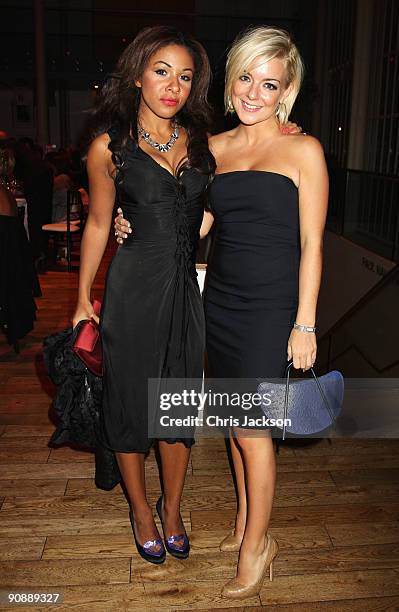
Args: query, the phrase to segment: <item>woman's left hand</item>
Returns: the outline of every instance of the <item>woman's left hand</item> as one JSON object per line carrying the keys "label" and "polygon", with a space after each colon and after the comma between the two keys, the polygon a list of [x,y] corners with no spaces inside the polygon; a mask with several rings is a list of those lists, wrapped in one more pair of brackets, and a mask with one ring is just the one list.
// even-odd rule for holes
{"label": "woman's left hand", "polygon": [[117,210],[117,216],[114,220],[114,231],[116,240],[119,244],[123,244],[125,239],[128,237],[128,234],[132,233],[132,229],[130,225],[129,221],[124,218],[122,209],[119,207]]}
{"label": "woman's left hand", "polygon": [[297,124],[292,122],[288,122],[280,125],[280,129],[282,133],[288,135],[293,134],[297,134],[302,133],[302,127],[297,125]]}
{"label": "woman's left hand", "polygon": [[292,329],[288,342],[287,355],[288,361],[292,360],[294,368],[305,371],[311,368],[316,360],[317,346],[315,333],[304,332],[296,329]]}

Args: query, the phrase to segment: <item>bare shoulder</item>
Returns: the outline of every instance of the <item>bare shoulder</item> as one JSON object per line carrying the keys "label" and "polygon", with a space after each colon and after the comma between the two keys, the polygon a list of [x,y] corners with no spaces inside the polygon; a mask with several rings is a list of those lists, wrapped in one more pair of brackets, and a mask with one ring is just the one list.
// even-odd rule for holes
{"label": "bare shoulder", "polygon": [[94,138],[89,147],[88,155],[105,155],[108,151],[111,155],[111,153],[108,148],[108,145],[110,141],[110,137],[107,133],[103,133]]}
{"label": "bare shoulder", "polygon": [[305,168],[317,165],[325,165],[325,160],[324,151],[322,146],[318,139],[310,135],[294,134],[295,135],[283,136],[280,141],[284,148],[287,157],[295,167],[305,169]]}
{"label": "bare shoulder", "polygon": [[99,135],[95,138],[94,138],[89,147],[87,159],[88,167],[94,167],[98,169],[104,169],[108,173],[111,171],[113,166],[111,156],[111,151],[107,148],[111,138],[105,133]]}
{"label": "bare shoulder", "polygon": [[215,157],[222,154],[223,152],[229,145],[234,138],[235,137],[236,129],[231,130],[217,134],[210,137],[208,143],[209,143],[209,147]]}
{"label": "bare shoulder", "polygon": [[296,153],[297,151],[300,155],[309,156],[324,156],[323,148],[319,140],[313,136],[309,135],[299,134],[295,134],[289,136],[288,142],[290,146],[294,146]]}

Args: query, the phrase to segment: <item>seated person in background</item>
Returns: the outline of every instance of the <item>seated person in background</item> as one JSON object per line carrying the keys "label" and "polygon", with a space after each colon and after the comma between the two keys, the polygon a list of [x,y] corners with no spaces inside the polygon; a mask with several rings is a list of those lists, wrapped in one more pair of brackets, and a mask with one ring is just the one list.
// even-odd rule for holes
{"label": "seated person in background", "polygon": [[66,222],[67,217],[67,202],[68,192],[73,186],[73,182],[68,171],[68,158],[66,155],[59,153],[55,153],[47,156],[46,158],[53,168],[54,172],[53,187],[52,212],[52,223]]}
{"label": "seated person in background", "polygon": [[[36,315],[36,307],[33,296],[41,296],[40,286],[33,263],[32,252],[22,223],[18,216],[17,203],[13,194],[3,184],[0,180],[0,325],[6,336],[8,343],[14,345],[17,350],[19,340],[32,330]],[[4,178],[4,172],[9,170],[2,165],[0,179]]]}
{"label": "seated person in background", "polygon": [[51,222],[51,217],[53,182],[53,171],[51,167],[41,156],[39,147],[31,143],[30,139],[26,138],[18,141],[15,148],[15,153],[16,163],[14,173],[16,179],[22,181],[24,190],[24,194],[27,202],[29,234],[30,240],[35,261],[44,259],[47,249],[47,237],[42,230],[43,225]]}

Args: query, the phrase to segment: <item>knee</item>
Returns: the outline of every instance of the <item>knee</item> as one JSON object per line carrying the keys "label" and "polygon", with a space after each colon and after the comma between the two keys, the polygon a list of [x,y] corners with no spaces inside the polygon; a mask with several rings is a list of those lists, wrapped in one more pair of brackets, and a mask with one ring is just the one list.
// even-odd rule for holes
{"label": "knee", "polygon": [[256,433],[251,432],[251,430],[235,430],[234,435],[236,442],[244,454],[255,454],[260,452],[267,453],[272,453],[274,456],[273,442],[271,437],[263,432],[256,431]]}

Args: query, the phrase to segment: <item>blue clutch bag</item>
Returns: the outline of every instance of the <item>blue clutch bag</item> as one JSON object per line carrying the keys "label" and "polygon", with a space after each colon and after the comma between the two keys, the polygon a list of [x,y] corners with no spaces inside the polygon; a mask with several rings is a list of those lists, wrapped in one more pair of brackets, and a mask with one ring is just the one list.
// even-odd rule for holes
{"label": "blue clutch bag", "polygon": [[302,436],[315,434],[324,430],[331,426],[340,414],[342,408],[344,395],[344,380],[342,374],[338,371],[332,371],[317,378],[314,369],[310,368],[313,378],[290,381],[290,370],[293,365],[291,361],[287,366],[285,383],[278,383],[265,381],[260,383],[257,389],[259,394],[267,396],[271,402],[263,400],[261,406],[263,412],[267,418],[275,420],[278,428],[282,429],[282,439],[285,439],[286,432]]}

